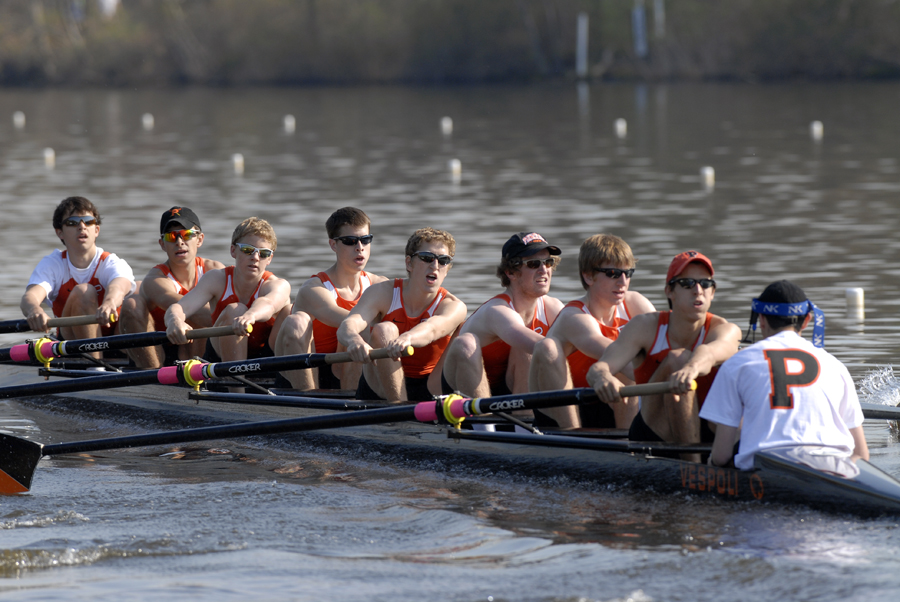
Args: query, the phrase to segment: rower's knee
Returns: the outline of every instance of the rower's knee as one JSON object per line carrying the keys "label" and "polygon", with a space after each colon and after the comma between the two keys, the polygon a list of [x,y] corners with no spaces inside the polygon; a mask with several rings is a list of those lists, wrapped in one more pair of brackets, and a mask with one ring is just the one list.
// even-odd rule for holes
{"label": "rower's knee", "polygon": [[82,314],[91,313],[97,310],[99,306],[99,299],[98,292],[92,284],[84,283],[74,287],[70,293],[66,306],[72,308],[73,313]]}
{"label": "rower's knee", "polygon": [[241,303],[234,303],[226,306],[221,313],[218,318],[215,325],[220,326],[225,325],[230,326],[234,319],[241,316],[248,310],[247,306]]}
{"label": "rower's knee", "polygon": [[371,334],[371,344],[373,348],[379,348],[383,347],[389,342],[397,338],[400,334],[397,325],[391,322],[381,322],[372,327]]}

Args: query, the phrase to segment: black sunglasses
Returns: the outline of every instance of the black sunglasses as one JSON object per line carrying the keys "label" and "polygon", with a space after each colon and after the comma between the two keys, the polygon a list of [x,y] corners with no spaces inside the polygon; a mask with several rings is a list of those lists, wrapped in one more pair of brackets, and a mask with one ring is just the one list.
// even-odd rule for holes
{"label": "black sunglasses", "polygon": [[426,252],[415,252],[410,256],[417,256],[422,261],[429,264],[436,260],[440,266],[445,266],[453,262],[453,257],[449,255],[438,255],[434,253],[425,251]]}
{"label": "black sunglasses", "polygon": [[613,268],[598,268],[596,267],[592,269],[595,272],[599,272],[604,274],[608,277],[612,279],[617,279],[624,274],[627,279],[631,278],[636,268],[625,269]]}
{"label": "black sunglasses", "polygon": [[89,227],[97,224],[97,218],[91,214],[86,216],[71,216],[62,222],[64,226],[74,227],[78,227],[82,222]]}
{"label": "black sunglasses", "polygon": [[349,246],[355,246],[360,242],[364,245],[369,245],[372,241],[374,237],[372,234],[361,236],[342,236],[333,238],[333,240],[339,241],[343,244]]}
{"label": "black sunglasses", "polygon": [[521,263],[530,269],[534,270],[539,269],[541,265],[543,265],[548,268],[554,268],[558,265],[559,261],[559,257],[550,257],[543,259],[536,259],[526,260]]}
{"label": "black sunglasses", "polygon": [[672,288],[675,283],[686,289],[693,289],[698,283],[702,289],[716,288],[716,284],[715,280],[708,278],[701,279],[687,278],[677,278],[679,279],[674,279],[669,282],[669,286]]}

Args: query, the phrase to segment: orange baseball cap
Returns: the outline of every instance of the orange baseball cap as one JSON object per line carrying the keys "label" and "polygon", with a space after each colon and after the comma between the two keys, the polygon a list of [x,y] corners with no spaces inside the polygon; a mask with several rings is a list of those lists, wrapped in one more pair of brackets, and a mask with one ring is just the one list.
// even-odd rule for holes
{"label": "orange baseball cap", "polygon": [[671,262],[666,275],[666,282],[668,283],[684,270],[690,263],[699,263],[705,266],[710,271],[710,276],[714,276],[714,269],[710,260],[705,255],[693,250],[689,250],[681,253],[675,256]]}

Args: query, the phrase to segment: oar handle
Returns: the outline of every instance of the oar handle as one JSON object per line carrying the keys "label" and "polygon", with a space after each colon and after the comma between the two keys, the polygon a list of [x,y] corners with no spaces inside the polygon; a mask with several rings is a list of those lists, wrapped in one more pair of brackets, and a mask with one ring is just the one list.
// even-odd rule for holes
{"label": "oar handle", "polygon": [[50,318],[47,323],[49,327],[64,327],[97,324],[97,320],[96,315],[84,315],[80,316],[73,316],[58,318]]}
{"label": "oar handle", "polygon": [[[338,353],[325,354],[325,360],[326,364],[344,363],[353,361],[353,360],[349,352],[336,352]],[[390,358],[390,351],[386,348],[380,348],[378,349],[374,349],[369,352],[369,358],[373,360]],[[405,349],[401,355],[404,357],[412,356],[414,352],[414,348],[410,346]]]}
{"label": "oar handle", "polygon": [[187,330],[185,335],[188,339],[211,338],[234,335],[234,329],[230,326],[220,326],[216,327],[212,327]]}
{"label": "oar handle", "polygon": [[[622,387],[619,391],[621,397],[631,397],[645,395],[653,395],[666,394],[671,392],[671,385],[667,382],[659,382],[655,383],[638,384]],[[696,391],[697,385],[696,381],[692,381],[691,389]]]}

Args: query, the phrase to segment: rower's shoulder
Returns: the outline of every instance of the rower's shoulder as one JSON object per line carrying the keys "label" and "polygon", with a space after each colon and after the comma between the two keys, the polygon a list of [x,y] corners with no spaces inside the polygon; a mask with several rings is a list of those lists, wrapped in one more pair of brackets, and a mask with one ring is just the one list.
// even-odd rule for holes
{"label": "rower's shoulder", "polygon": [[221,270],[225,268],[225,264],[217,260],[207,258],[199,257],[203,265],[204,273],[214,270]]}
{"label": "rower's shoulder", "polygon": [[373,285],[384,282],[391,280],[388,277],[371,273],[372,272],[366,272],[366,275],[369,279],[371,285]]}
{"label": "rower's shoulder", "polygon": [[636,291],[628,290],[625,295],[625,304],[630,315],[634,317],[638,315],[657,312],[655,306],[642,294]]}

